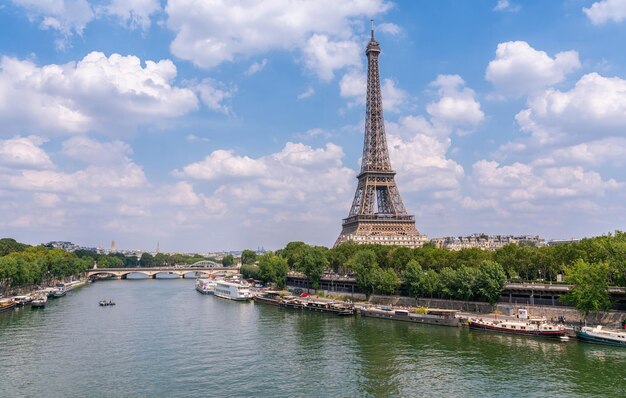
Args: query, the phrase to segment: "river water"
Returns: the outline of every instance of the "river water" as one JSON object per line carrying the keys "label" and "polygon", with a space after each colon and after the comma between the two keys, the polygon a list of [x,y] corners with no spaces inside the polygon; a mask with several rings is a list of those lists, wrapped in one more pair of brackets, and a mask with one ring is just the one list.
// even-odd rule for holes
{"label": "river water", "polygon": [[[464,328],[449,328],[356,317],[343,318],[327,314],[301,313],[261,304],[233,302],[196,293],[193,280],[157,280],[102,281],[75,290],[63,298],[49,301],[45,310],[32,310],[29,306],[0,316],[0,397],[170,397],[245,396],[265,397],[286,396],[358,397],[365,396],[464,396],[503,397],[588,396],[609,397],[626,396],[626,350],[589,344],[470,331]],[[112,299],[118,304],[113,307],[98,307],[100,299]]]}

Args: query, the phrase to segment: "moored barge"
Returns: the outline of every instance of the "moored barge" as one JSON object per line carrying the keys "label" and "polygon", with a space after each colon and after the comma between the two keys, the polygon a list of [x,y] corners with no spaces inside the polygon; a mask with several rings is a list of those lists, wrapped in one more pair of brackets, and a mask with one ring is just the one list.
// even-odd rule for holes
{"label": "moored barge", "polygon": [[291,299],[282,299],[279,305],[284,308],[306,311],[326,313],[330,313],[342,316],[355,315],[355,310],[353,306],[333,301],[305,301],[294,298]]}
{"label": "moored barge", "polygon": [[525,320],[488,320],[469,318],[468,323],[470,329],[489,331],[512,334],[536,336],[549,337],[560,337],[566,335],[566,330],[564,326],[550,323],[542,318],[533,318]]}
{"label": "moored barge", "polygon": [[408,322],[427,324],[446,326],[457,327],[460,325],[459,319],[456,315],[458,311],[454,310],[440,309],[425,309],[423,313],[411,312],[405,309],[398,309],[387,306],[379,306],[381,307],[362,308],[359,312],[361,316],[385,319],[389,319]]}
{"label": "moored barge", "polygon": [[267,290],[260,293],[252,297],[255,303],[260,303],[272,305],[279,306],[283,297],[280,296],[280,292]]}
{"label": "moored barge", "polygon": [[626,347],[626,330],[608,330],[602,329],[602,326],[597,326],[594,328],[585,326],[576,331],[577,338],[583,341],[592,343]]}

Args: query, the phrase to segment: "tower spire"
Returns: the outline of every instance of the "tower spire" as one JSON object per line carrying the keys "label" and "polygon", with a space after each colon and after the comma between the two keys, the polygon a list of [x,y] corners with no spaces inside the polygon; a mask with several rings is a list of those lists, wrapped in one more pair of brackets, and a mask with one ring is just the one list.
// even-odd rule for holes
{"label": "tower spire", "polygon": [[374,21],[375,20],[371,19],[371,39],[372,41],[376,40],[374,38]]}

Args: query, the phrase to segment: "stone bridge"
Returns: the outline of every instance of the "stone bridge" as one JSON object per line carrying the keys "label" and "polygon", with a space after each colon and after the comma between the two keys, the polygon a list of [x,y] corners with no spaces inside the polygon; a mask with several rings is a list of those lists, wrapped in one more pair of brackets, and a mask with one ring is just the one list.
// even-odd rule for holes
{"label": "stone bridge", "polygon": [[126,268],[98,268],[90,269],[87,273],[90,278],[98,275],[107,276],[111,276],[122,279],[126,279],[129,274],[134,273],[142,274],[154,279],[160,274],[167,275],[176,275],[182,278],[189,274],[193,274],[193,277],[202,275],[203,276],[217,275],[221,276],[229,274],[238,274],[240,270],[236,267],[204,266],[195,266],[195,264],[191,266],[161,267],[148,267]]}

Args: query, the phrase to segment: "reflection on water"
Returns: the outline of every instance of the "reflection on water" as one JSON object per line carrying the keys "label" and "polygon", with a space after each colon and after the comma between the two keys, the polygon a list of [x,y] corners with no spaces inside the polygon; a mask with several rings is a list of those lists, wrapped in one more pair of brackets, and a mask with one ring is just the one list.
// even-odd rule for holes
{"label": "reflection on water", "polygon": [[[237,396],[495,396],[624,396],[626,350],[582,343],[471,331],[461,328],[450,328],[357,317],[347,317],[286,310],[273,306],[233,302],[195,293],[193,280],[102,281],[70,293],[67,297],[52,301],[40,312],[25,308],[0,315],[0,396],[44,396],[48,397],[113,396],[204,397],[208,395]],[[104,298],[116,300],[117,306],[109,308],[99,307],[96,302]]]}

